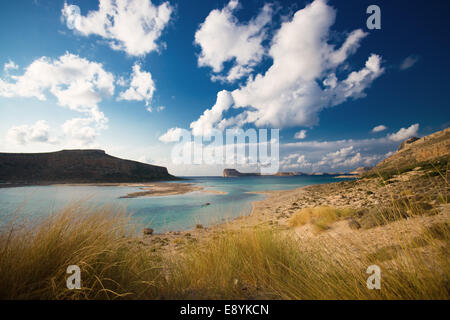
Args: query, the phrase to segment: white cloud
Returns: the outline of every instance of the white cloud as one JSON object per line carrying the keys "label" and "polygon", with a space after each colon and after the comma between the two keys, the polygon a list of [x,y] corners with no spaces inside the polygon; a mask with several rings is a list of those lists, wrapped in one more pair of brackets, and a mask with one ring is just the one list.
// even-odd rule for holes
{"label": "white cloud", "polygon": [[[280,166],[281,170],[289,171],[320,172],[339,172],[350,171],[361,166],[374,166],[380,161],[395,153],[400,143],[391,139],[389,133],[377,138],[355,139],[346,139],[327,141],[309,140],[311,141],[299,141],[287,143],[283,143],[279,145],[280,157]],[[172,128],[160,140],[166,142],[178,142],[183,133],[183,129],[177,128]],[[206,172],[217,175],[224,168],[229,167],[229,165],[215,165],[213,166],[203,166],[195,172],[200,175]],[[224,146],[210,145],[206,144],[203,150],[214,149],[214,154],[224,149]],[[184,144],[190,148],[195,145],[195,141],[189,141]],[[194,169],[187,165],[182,169],[188,171]],[[173,170],[182,170],[179,167],[175,166]],[[258,169],[258,168],[249,169],[250,172]],[[170,159],[167,159],[168,165],[170,167]],[[210,141],[206,136],[202,138]],[[231,145],[224,145],[227,148]],[[189,134],[188,130],[185,133]]]}
{"label": "white cloud", "polygon": [[362,156],[361,153],[356,151],[353,146],[349,146],[327,154],[323,156],[321,160],[312,166],[317,169],[321,167],[336,168],[341,168],[348,169],[355,168],[361,166],[369,166],[373,165],[378,161],[380,161],[383,157],[380,155],[370,155]]}
{"label": "white cloud", "polygon": [[404,59],[400,66],[401,71],[402,70],[405,70],[410,68],[416,64],[418,62],[419,58],[419,57],[415,55],[411,55]]}
{"label": "white cloud", "polygon": [[55,60],[44,57],[36,60],[27,67],[25,73],[20,76],[11,76],[12,81],[7,81],[0,79],[0,96],[7,97],[34,97],[42,101],[47,100],[46,93],[47,90],[57,98],[59,105],[67,107],[72,110],[84,113],[89,115],[93,118],[100,122],[105,119],[104,115],[99,110],[97,104],[101,101],[103,96],[114,94],[114,76],[110,73],[105,71],[102,65],[95,62],[91,62],[76,55],[67,53]]}
{"label": "white cloud", "polygon": [[294,154],[290,154],[282,159],[280,162],[280,167],[286,170],[287,169],[293,169],[306,168],[311,167],[312,164],[306,160],[305,155],[298,153],[292,153]]}
{"label": "white cloud", "polygon": [[134,56],[141,56],[158,49],[157,41],[160,37],[162,32],[167,25],[173,12],[172,6],[166,1],[158,6],[154,5],[150,0],[101,0],[97,11],[89,11],[86,16],[81,16],[79,6],[64,4],[62,11],[62,15],[66,22],[68,28],[75,30],[84,36],[97,35],[105,39],[109,40],[109,44],[112,49],[124,51],[128,54]]}
{"label": "white cloud", "polygon": [[[358,47],[360,42],[367,34],[359,29],[350,33],[342,45],[337,50],[330,42],[330,28],[335,20],[335,10],[327,4],[325,0],[317,0],[296,13],[290,21],[284,22],[272,40],[269,54],[273,59],[273,65],[263,74],[258,74],[254,78],[250,77],[247,83],[240,88],[228,93],[227,103],[223,104],[221,100],[226,94],[222,90],[215,105],[210,110],[206,110],[198,120],[190,124],[195,135],[207,132],[216,127],[220,129],[229,126],[241,126],[247,123],[252,123],[259,127],[268,125],[278,128],[293,126],[310,126],[318,123],[318,114],[322,109],[340,104],[349,99],[357,99],[365,96],[364,91],[385,71],[381,66],[381,57],[374,54],[370,55],[362,69],[352,72],[342,79],[337,78],[336,71]],[[245,109],[236,116],[228,119],[222,119],[223,115],[231,107]],[[319,86],[318,82],[324,83],[324,87]]]}
{"label": "white cloud", "polygon": [[141,71],[140,65],[136,63],[133,67],[133,71],[131,76],[130,87],[125,91],[120,93],[118,100],[128,100],[145,101],[147,107],[153,96],[155,90],[155,86],[154,82],[150,73],[145,71]]}
{"label": "white cloud", "polygon": [[419,126],[419,125],[420,124],[416,123],[407,128],[401,128],[398,132],[388,135],[388,138],[393,141],[402,141],[413,136],[416,136],[418,132]]}
{"label": "white cloud", "polygon": [[15,61],[9,60],[8,63],[5,63],[4,68],[4,72],[7,73],[10,71],[8,70],[16,70],[20,67],[18,65],[13,62]]}
{"label": "white cloud", "polygon": [[165,110],[165,106],[159,106],[158,108],[157,106],[157,111],[160,112],[164,110]]}
{"label": "white cloud", "polygon": [[[309,162],[313,171],[331,171],[338,167],[341,170],[350,170],[362,166],[374,166],[380,161],[394,154],[398,147],[399,142],[403,141],[409,137],[417,134],[419,128],[419,124],[414,124],[407,128],[402,128],[395,133],[378,138],[362,139],[346,139],[330,141],[300,141],[291,143],[287,143],[280,145],[280,153],[285,154],[289,154],[306,155],[305,161]],[[295,163],[291,161],[289,169],[296,169]]]}
{"label": "white cloud", "polygon": [[56,137],[54,134],[51,134],[49,126],[45,120],[41,120],[32,125],[21,125],[12,127],[7,133],[6,137],[7,147],[28,146],[28,145],[38,143],[68,148],[89,147],[93,146],[101,128],[96,124],[94,119],[90,118],[75,118],[65,121],[61,126],[62,134]]}
{"label": "white cloud", "polygon": [[[195,35],[195,43],[200,46],[201,52],[198,58],[198,62],[199,66],[208,66],[212,68],[214,73],[211,80],[218,80],[232,82],[245,76],[252,72],[254,66],[260,62],[265,52],[262,42],[265,40],[267,35],[265,27],[271,20],[272,12],[272,8],[270,4],[266,4],[262,9],[258,15],[247,23],[240,23],[233,14],[240,4],[237,0],[232,0],[221,10],[216,9],[210,12],[206,19],[200,26]],[[223,72],[224,64],[226,61],[235,61],[228,74],[224,76],[218,73]]]}
{"label": "white cloud", "polygon": [[[364,152],[350,144],[352,140],[346,140],[349,142],[347,146],[338,147],[332,142],[326,142],[330,145],[326,147],[324,145],[316,144],[310,148],[295,148],[298,150],[292,154],[292,151],[282,158],[279,165],[285,170],[302,170],[316,172],[330,172],[338,169],[344,171],[352,170],[361,166],[372,166],[389,155],[385,153],[377,153],[372,151]],[[282,149],[286,150],[285,146],[281,146]],[[308,154],[308,158],[304,156]]]}
{"label": "white cloud", "polygon": [[208,135],[212,132],[213,128],[213,124],[219,122],[222,118],[222,113],[230,107],[233,103],[233,99],[231,93],[225,90],[221,90],[217,95],[216,104],[210,109],[205,111],[203,115],[196,121],[191,123],[190,125],[193,134],[197,136],[203,134]]}
{"label": "white cloud", "polygon": [[[86,60],[70,53],[66,54],[54,60],[44,57],[37,59],[26,68],[24,74],[17,76],[11,76],[7,79],[0,79],[0,96],[7,97],[33,97],[46,102],[48,93],[52,94],[57,100],[59,105],[81,113],[85,115],[84,119],[77,118],[69,121],[67,125],[63,125],[63,131],[68,135],[74,135],[75,139],[80,141],[91,142],[92,138],[96,136],[93,132],[106,128],[107,118],[99,109],[98,105],[105,96],[112,96],[114,92],[114,75],[104,70],[102,64]],[[79,135],[83,137],[78,139]]]}
{"label": "white cloud", "polygon": [[373,133],[377,133],[385,130],[388,128],[384,125],[377,125],[379,126],[375,126],[371,131]]}
{"label": "white cloud", "polygon": [[50,142],[49,135],[49,127],[48,123],[44,120],[40,120],[33,125],[27,125],[15,126],[8,130],[6,138],[9,143],[24,145],[33,142],[41,142],[43,143]]}
{"label": "white cloud", "polygon": [[17,143],[23,145],[27,144],[30,142],[49,142],[49,126],[45,120],[39,120],[34,125],[28,126],[30,125],[15,126],[8,130],[6,138],[9,142]]}
{"label": "white cloud", "polygon": [[360,161],[361,156],[360,153],[355,154],[353,145],[348,147],[339,149],[335,152],[332,152],[325,155],[320,162],[317,163],[318,166],[324,165],[328,165],[333,168],[335,167],[342,166],[344,162],[345,163],[352,163]]}
{"label": "white cloud", "polygon": [[117,78],[116,83],[118,86],[122,87],[126,87],[128,83],[126,79],[123,77],[121,76]]}
{"label": "white cloud", "polygon": [[166,133],[159,137],[159,139],[160,141],[165,143],[174,142],[178,142],[183,133],[183,129],[179,128],[170,128]]}
{"label": "white cloud", "polygon": [[65,142],[67,145],[84,147],[89,146],[93,144],[98,135],[98,130],[93,124],[93,119],[87,118],[75,118],[65,122],[62,126],[62,128],[65,138]]}
{"label": "white cloud", "polygon": [[294,138],[297,139],[304,139],[306,138],[306,134],[307,130],[300,130],[299,132],[295,133]]}

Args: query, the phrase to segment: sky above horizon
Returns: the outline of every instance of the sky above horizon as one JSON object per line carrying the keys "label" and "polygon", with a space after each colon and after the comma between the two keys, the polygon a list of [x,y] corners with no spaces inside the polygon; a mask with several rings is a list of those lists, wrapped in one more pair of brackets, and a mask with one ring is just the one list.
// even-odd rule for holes
{"label": "sky above horizon", "polygon": [[[280,171],[327,172],[345,172],[361,166],[372,166],[396,150],[399,144],[408,137],[427,135],[450,126],[450,75],[448,14],[450,3],[446,1],[338,1],[334,0],[294,1],[244,0],[215,1],[95,0],[20,0],[1,2],[0,7],[0,152],[46,152],[64,149],[102,149],[114,156],[168,167],[170,173],[181,176],[222,175],[223,165],[176,165],[171,158],[171,150],[180,137],[180,129],[190,130],[194,136],[206,136],[213,130],[231,128],[280,128]],[[369,30],[366,25],[368,5],[377,4],[381,10],[381,30]]]}

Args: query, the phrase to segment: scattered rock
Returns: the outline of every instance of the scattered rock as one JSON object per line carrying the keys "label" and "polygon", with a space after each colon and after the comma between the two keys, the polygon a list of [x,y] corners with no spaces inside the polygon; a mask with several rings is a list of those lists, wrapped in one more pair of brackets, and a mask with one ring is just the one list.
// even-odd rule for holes
{"label": "scattered rock", "polygon": [[409,138],[404,141],[399,145],[398,150],[399,151],[405,148],[406,146],[407,145],[412,143],[420,139],[416,137],[412,137],[410,138]]}
{"label": "scattered rock", "polygon": [[154,231],[152,228],[144,228],[143,231],[144,235],[152,235]]}

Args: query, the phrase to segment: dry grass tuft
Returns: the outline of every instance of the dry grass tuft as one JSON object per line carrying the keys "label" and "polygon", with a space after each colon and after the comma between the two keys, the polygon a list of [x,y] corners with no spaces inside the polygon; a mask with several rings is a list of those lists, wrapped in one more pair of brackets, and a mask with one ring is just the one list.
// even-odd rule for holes
{"label": "dry grass tuft", "polygon": [[[379,227],[393,221],[390,225],[374,230],[352,231],[350,237],[337,239],[325,232],[320,237],[298,238],[293,231],[264,226],[236,231],[231,229],[202,241],[194,242],[188,237],[177,241],[180,251],[170,253],[144,244],[131,227],[130,218],[123,212],[112,207],[86,208],[81,204],[76,204],[48,218],[19,225],[13,222],[0,230],[0,299],[258,299],[450,299],[449,225],[447,221],[425,226],[421,223],[425,220],[423,208],[414,203],[414,198],[406,197],[401,209],[389,211],[374,220]],[[332,222],[357,214],[353,209],[324,207],[301,209],[289,220],[292,227],[312,223],[317,230],[327,229]],[[66,270],[69,265],[78,265],[81,269],[82,290],[67,290],[66,285]],[[367,266],[378,264],[382,271],[382,290],[367,290]],[[387,245],[377,246],[361,235],[381,230],[388,235]],[[445,220],[449,214],[435,213],[434,218],[438,215]],[[415,239],[408,231],[415,230]],[[407,212],[406,220],[402,212]]]}
{"label": "dry grass tuft", "polygon": [[[160,275],[157,256],[138,246],[129,223],[129,218],[122,212],[110,207],[84,209],[81,204],[77,204],[41,221],[31,221],[21,227],[11,223],[8,229],[0,233],[0,299],[109,299],[140,296],[144,293],[152,297],[154,288],[152,284]],[[66,270],[69,265],[79,265],[82,273],[82,290],[67,290],[66,285]],[[148,285],[142,286],[143,278]]]}
{"label": "dry grass tuft", "polygon": [[307,224],[311,224],[315,227],[316,231],[320,231],[328,229],[330,224],[334,223],[340,219],[353,215],[355,212],[355,210],[351,208],[335,208],[327,206],[323,206],[319,207],[309,208],[304,208],[300,210],[292,216],[289,222],[289,227],[294,227],[301,226]]}

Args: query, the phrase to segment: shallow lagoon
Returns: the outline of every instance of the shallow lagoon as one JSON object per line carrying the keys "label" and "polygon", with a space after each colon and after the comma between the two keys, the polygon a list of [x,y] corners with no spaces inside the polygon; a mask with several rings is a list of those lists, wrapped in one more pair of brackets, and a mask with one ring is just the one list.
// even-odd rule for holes
{"label": "shallow lagoon", "polygon": [[[264,199],[265,195],[248,193],[258,191],[291,189],[308,185],[335,182],[342,180],[327,176],[290,176],[282,177],[268,176],[266,177],[244,177],[234,178],[212,177],[184,177],[188,180],[182,181],[203,185],[205,189],[225,192],[228,194],[217,194],[202,192],[193,192],[181,195],[120,199],[118,198],[132,192],[142,191],[137,187],[107,186],[41,186],[10,188],[0,188],[0,224],[6,222],[9,216],[15,212],[19,214],[34,217],[44,216],[57,211],[72,203],[82,200],[88,205],[97,206],[109,204],[122,207],[131,214],[135,222],[154,229],[158,232],[191,229],[199,222],[205,226],[250,213],[252,208],[252,202]],[[206,206],[206,202],[211,204]]]}

